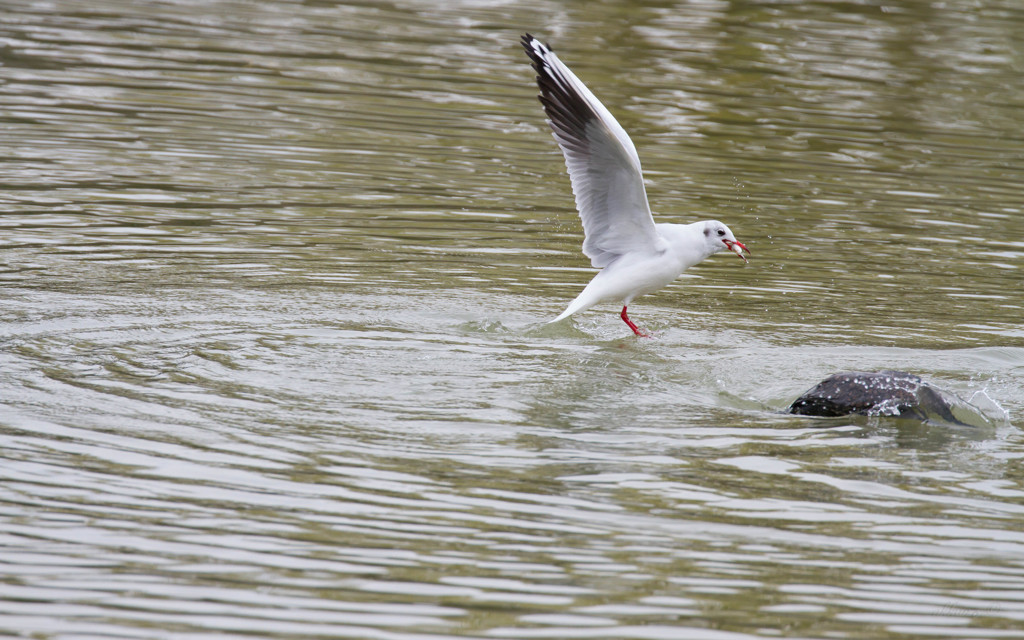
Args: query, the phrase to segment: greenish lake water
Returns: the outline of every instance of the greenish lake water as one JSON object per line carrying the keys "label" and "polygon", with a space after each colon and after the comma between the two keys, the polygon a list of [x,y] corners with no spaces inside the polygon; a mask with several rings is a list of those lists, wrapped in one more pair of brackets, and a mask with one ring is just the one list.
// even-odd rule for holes
{"label": "greenish lake water", "polygon": [[[7,2],[0,20],[0,589],[0,635],[40,639],[359,638],[417,640],[450,638],[747,639],[767,637],[883,640],[1024,638],[1024,7],[1008,0],[571,2],[49,1]],[[651,205],[659,222],[722,219],[754,253],[748,265],[725,253],[691,269],[676,284],[630,304],[630,315],[656,339],[637,340],[609,304],[548,326],[592,276],[561,155],[547,130],[530,67],[517,39],[526,30],[550,44],[629,130],[643,162]],[[811,419],[782,413],[793,399],[832,372],[882,369],[908,370],[980,406],[992,428],[961,428],[874,417]]]}

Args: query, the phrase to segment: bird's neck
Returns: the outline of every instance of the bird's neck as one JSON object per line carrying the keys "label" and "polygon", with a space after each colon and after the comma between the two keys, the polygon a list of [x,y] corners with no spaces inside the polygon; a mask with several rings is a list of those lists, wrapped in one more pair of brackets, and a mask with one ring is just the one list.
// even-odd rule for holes
{"label": "bird's neck", "polygon": [[696,222],[688,225],[664,223],[656,225],[659,233],[668,243],[681,262],[681,268],[686,269],[698,263],[711,256],[714,252],[710,248],[703,235],[704,222]]}

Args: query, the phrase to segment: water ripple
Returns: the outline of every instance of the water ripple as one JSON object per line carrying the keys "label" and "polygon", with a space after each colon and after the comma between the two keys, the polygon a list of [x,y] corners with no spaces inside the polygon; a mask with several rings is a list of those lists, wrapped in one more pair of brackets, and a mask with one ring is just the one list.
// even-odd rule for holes
{"label": "water ripple", "polygon": [[[1020,88],[1014,45],[1024,14],[1006,3],[874,7],[855,3],[706,3],[561,6],[491,2],[364,4],[265,2],[57,2],[11,5],[0,28],[1,136],[8,152],[0,162],[0,546],[0,633],[54,637],[157,637],[550,638],[1019,637],[1024,586],[1019,435],[1024,365],[1019,272],[1022,266]],[[637,141],[659,220],[721,217],[753,249],[754,261],[708,260],[664,292],[637,300],[636,313],[657,339],[633,341],[609,308],[546,326],[590,276],[563,162],[547,133],[511,24],[539,31],[608,104]],[[909,369],[966,398],[982,393],[1000,413],[992,429],[961,429],[867,417],[812,420],[782,413],[793,398],[830,372],[886,368]]]}

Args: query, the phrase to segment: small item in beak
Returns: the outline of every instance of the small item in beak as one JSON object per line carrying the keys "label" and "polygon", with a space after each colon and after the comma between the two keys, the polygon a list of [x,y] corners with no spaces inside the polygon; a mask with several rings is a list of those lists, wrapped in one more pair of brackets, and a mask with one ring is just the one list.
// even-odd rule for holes
{"label": "small item in beak", "polygon": [[727,245],[728,249],[744,260],[745,264],[748,262],[747,258],[743,255],[743,251],[745,251],[749,254],[750,252],[745,245],[738,241],[734,241],[732,242],[728,242]]}

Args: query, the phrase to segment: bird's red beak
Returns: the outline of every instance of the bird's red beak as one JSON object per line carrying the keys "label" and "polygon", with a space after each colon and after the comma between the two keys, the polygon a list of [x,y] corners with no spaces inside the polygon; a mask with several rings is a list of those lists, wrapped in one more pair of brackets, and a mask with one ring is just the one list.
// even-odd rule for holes
{"label": "bird's red beak", "polygon": [[722,240],[726,247],[731,251],[744,260],[745,263],[748,262],[747,258],[741,253],[745,250],[747,254],[751,254],[749,250],[745,245],[738,241],[724,239]]}

